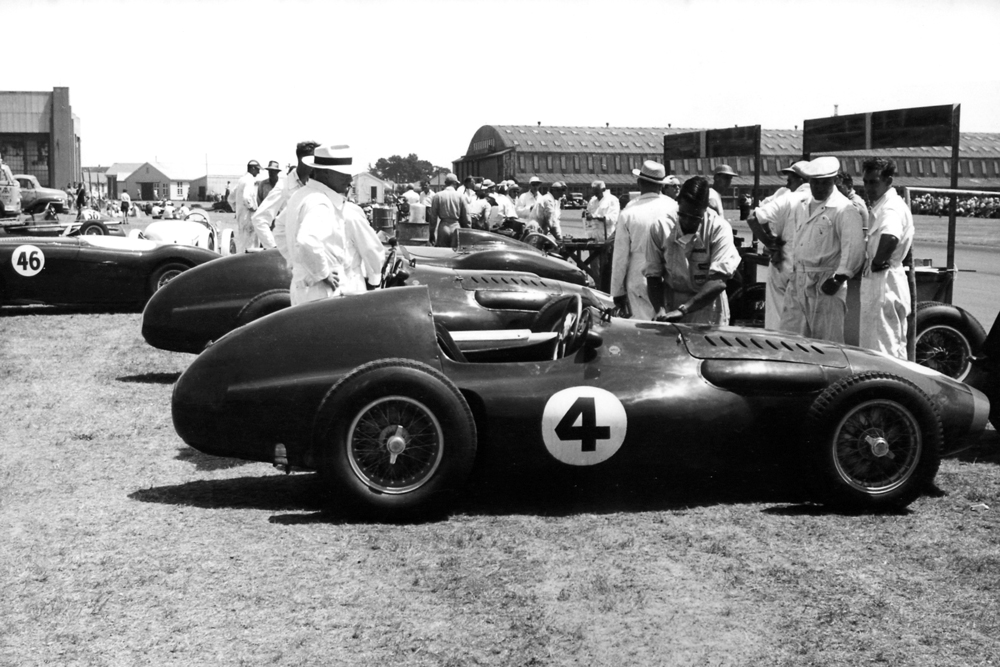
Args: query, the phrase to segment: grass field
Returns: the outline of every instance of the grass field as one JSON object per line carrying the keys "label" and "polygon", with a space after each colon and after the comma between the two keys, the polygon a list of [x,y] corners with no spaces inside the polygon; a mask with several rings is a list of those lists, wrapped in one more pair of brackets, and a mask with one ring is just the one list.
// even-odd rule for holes
{"label": "grass field", "polygon": [[1000,666],[1000,442],[993,430],[971,451],[943,462],[937,481],[942,493],[921,498],[904,513],[877,516],[832,514],[803,502],[794,480],[753,465],[726,471],[660,470],[625,480],[552,480],[542,485],[480,473],[449,519],[399,527],[355,522],[347,510],[323,510],[312,475],[284,475],[266,465],[209,457],[185,446],[172,430],[170,387],[193,357],[154,350],[142,341],[136,313],[86,313],[44,308],[6,308],[0,312],[0,614],[0,665],[828,665]]}

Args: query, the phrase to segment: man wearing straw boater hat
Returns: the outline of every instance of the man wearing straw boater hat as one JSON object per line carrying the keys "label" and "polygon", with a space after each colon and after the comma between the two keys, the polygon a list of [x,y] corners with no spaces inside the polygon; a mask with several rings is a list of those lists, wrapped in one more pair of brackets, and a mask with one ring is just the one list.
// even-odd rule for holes
{"label": "man wearing straw boater hat", "polygon": [[611,292],[619,316],[628,314],[637,319],[652,320],[655,312],[648,296],[646,280],[643,271],[646,264],[646,245],[648,241],[650,228],[655,224],[671,226],[676,215],[677,205],[674,200],[660,192],[667,179],[664,166],[654,161],[646,160],[640,169],[631,170],[636,177],[640,196],[631,202],[620,214],[614,240],[611,281]]}
{"label": "man wearing straw boater hat", "polygon": [[383,247],[361,208],[345,199],[352,180],[350,172],[353,161],[347,145],[327,145],[317,147],[312,155],[303,158],[303,162],[313,170],[308,183],[294,193],[283,214],[292,278],[290,293],[292,306],[333,296],[361,293],[379,286],[383,256]]}

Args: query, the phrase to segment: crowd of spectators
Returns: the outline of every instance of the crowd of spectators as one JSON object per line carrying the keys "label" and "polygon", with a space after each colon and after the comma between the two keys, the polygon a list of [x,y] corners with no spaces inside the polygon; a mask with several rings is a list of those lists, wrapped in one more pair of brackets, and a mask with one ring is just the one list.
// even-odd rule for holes
{"label": "crowd of spectators", "polygon": [[[958,217],[995,218],[1000,218],[1000,195],[996,196],[958,196],[956,203],[956,213]],[[913,214],[944,216],[949,215],[950,197],[928,193],[911,198],[911,210]]]}

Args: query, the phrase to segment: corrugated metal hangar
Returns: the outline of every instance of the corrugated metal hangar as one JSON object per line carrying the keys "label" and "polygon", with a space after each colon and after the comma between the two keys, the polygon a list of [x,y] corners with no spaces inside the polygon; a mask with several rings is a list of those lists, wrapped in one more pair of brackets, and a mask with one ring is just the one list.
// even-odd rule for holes
{"label": "corrugated metal hangar", "polygon": [[[464,156],[453,162],[453,170],[461,178],[472,175],[495,180],[514,179],[523,185],[533,175],[545,182],[565,181],[570,191],[586,192],[594,180],[603,180],[614,194],[619,195],[635,188],[635,178],[630,170],[639,168],[644,160],[663,162],[663,137],[668,134],[692,132],[696,129],[657,128],[484,125],[475,133]],[[869,156],[888,156],[898,162],[897,186],[950,187],[951,147],[929,147],[847,152],[838,154],[845,169],[860,182],[862,160]],[[961,133],[958,187],[965,189],[1000,190],[1000,133]],[[786,181],[779,171],[802,157],[802,130],[761,130],[761,186],[763,195],[774,191]],[[673,172],[681,178],[712,174],[717,164],[728,164],[741,175],[732,181],[733,187],[747,193],[753,186],[754,161],[749,157],[673,160]]]}
{"label": "corrugated metal hangar", "polygon": [[13,173],[35,175],[42,186],[59,188],[81,180],[80,147],[80,119],[72,113],[69,98],[69,88],[58,87],[49,92],[0,92],[0,154]]}

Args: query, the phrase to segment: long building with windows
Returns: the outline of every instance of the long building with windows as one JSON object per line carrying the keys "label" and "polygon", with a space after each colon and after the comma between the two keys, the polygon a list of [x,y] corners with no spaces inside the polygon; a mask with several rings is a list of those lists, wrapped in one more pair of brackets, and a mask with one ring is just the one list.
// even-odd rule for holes
{"label": "long building with windows", "polygon": [[[546,182],[565,181],[570,191],[587,192],[592,181],[602,179],[613,194],[620,195],[636,188],[633,173],[645,159],[663,162],[663,135],[696,131],[691,128],[655,128],[485,125],[475,133],[464,156],[453,162],[453,170],[460,177],[477,176],[494,180],[514,179],[523,184],[533,175]],[[843,165],[860,186],[862,161],[869,156],[893,157],[898,167],[897,186],[950,187],[951,147],[942,147],[908,148],[838,153]],[[965,189],[1000,191],[1000,133],[961,133],[958,187]],[[802,157],[802,130],[761,130],[761,197],[784,185],[785,179],[779,171]],[[696,175],[710,176],[719,163],[729,164],[741,175],[734,179],[732,196],[751,192],[754,181],[754,157],[732,156],[716,158],[673,160],[670,171],[682,179]]]}
{"label": "long building with windows", "polygon": [[80,142],[80,120],[72,111],[69,99],[69,88],[58,87],[49,92],[0,92],[0,155],[14,174],[29,174],[37,177],[41,185],[48,187],[63,188],[72,182],[81,181]]}

